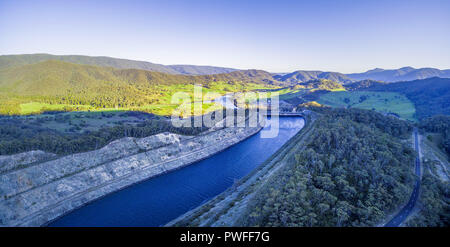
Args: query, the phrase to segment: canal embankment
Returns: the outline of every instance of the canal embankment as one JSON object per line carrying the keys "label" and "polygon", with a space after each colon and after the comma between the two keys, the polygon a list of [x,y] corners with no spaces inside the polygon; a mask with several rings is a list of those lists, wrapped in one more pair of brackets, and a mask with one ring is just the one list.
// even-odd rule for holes
{"label": "canal embankment", "polygon": [[[207,158],[244,140],[260,131],[263,124],[261,123],[256,127],[233,127],[214,129],[194,137],[190,136],[184,136],[171,133],[163,133],[143,138],[125,138],[117,140],[98,150],[70,155],[41,162],[37,159],[32,159],[34,163],[23,165],[13,156],[8,156],[8,160],[15,161],[14,165],[8,166],[0,175],[0,226],[40,226],[104,196],[147,179],[181,168]],[[24,154],[16,156],[22,158]]]}
{"label": "canal embankment", "polygon": [[317,116],[312,112],[307,112],[302,114],[305,121],[305,126],[294,136],[288,141],[276,152],[261,165],[246,176],[237,182],[230,188],[204,204],[189,211],[166,224],[166,226],[229,226],[240,225],[237,221],[242,213],[246,208],[247,203],[269,179],[275,173],[288,164],[288,159],[294,157],[292,154],[293,150],[298,150],[303,147],[304,142],[313,130],[315,120]]}

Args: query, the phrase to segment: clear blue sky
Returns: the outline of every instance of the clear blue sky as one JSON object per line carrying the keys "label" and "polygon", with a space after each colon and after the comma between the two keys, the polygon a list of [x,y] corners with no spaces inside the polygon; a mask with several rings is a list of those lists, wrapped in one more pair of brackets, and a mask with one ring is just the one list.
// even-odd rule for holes
{"label": "clear blue sky", "polygon": [[165,64],[190,64],[262,69],[274,72],[282,72],[300,69],[310,69],[346,72],[358,72],[377,67],[386,68],[396,68],[406,66],[450,69],[450,0],[437,1],[367,0],[350,1],[346,0],[292,1],[252,1],[216,0],[194,1],[185,0],[173,1],[85,1],[0,0],[0,54],[13,54],[36,53],[98,55],[142,60]]}

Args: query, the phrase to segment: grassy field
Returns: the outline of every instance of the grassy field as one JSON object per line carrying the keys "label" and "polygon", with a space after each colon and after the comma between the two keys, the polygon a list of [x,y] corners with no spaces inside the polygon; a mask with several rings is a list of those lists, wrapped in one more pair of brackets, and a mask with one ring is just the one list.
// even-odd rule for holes
{"label": "grassy field", "polygon": [[356,108],[374,110],[385,113],[393,113],[406,120],[416,121],[414,104],[404,96],[398,93],[386,92],[380,92],[358,91],[353,92],[345,91],[339,91],[337,92],[331,92],[323,95],[319,98],[318,103],[334,107],[343,107],[348,108],[352,107]]}

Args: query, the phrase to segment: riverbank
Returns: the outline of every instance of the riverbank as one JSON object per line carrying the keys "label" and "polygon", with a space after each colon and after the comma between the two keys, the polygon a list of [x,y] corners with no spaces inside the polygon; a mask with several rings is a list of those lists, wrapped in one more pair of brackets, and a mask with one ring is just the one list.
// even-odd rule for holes
{"label": "riverbank", "polygon": [[236,225],[235,222],[249,199],[257,193],[258,189],[266,182],[268,178],[286,164],[286,159],[295,147],[301,146],[303,142],[312,131],[316,117],[315,114],[308,111],[304,113],[305,125],[299,132],[281,147],[281,148],[262,164],[248,175],[237,182],[230,188],[204,204],[195,208],[166,224],[166,226],[231,226]]}
{"label": "riverbank", "polygon": [[37,162],[26,166],[16,166],[0,175],[0,226],[40,226],[106,195],[142,181],[180,168],[202,160],[246,139],[260,131],[263,123],[256,127],[215,129],[194,137],[190,137],[167,133],[160,134],[144,138],[124,138],[113,142],[101,149],[85,153],[70,155],[41,163]]}

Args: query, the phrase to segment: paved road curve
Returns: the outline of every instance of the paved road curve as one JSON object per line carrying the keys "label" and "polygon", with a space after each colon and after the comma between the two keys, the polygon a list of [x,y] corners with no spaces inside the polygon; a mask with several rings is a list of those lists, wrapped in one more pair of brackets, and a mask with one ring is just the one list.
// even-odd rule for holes
{"label": "paved road curve", "polygon": [[417,180],[415,184],[413,192],[409,200],[407,205],[405,205],[399,213],[395,216],[386,224],[385,223],[385,227],[398,227],[401,223],[405,222],[404,221],[412,211],[415,205],[419,195],[420,183],[420,166],[419,149],[418,136],[417,129],[414,129],[415,145],[415,149],[417,152],[417,154],[415,162],[415,173],[417,176]]}

